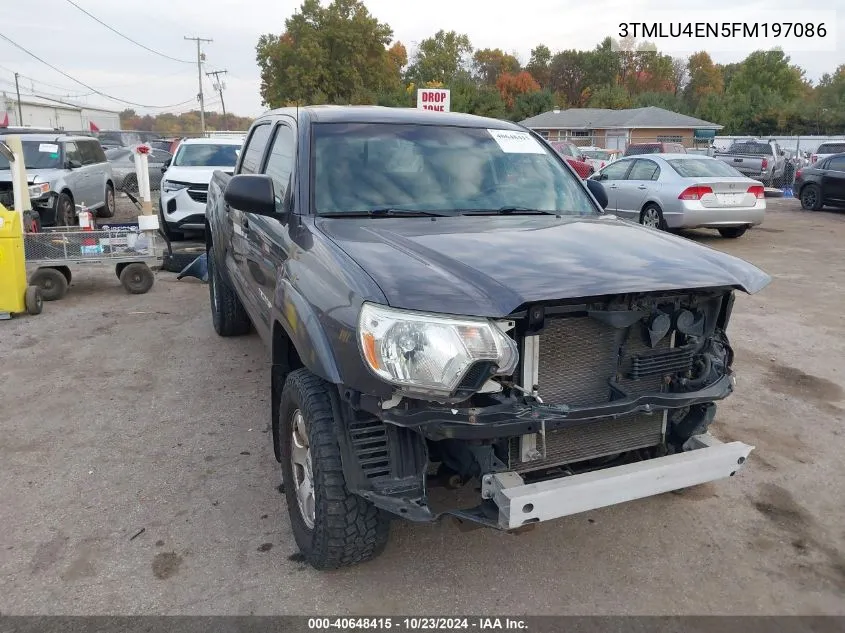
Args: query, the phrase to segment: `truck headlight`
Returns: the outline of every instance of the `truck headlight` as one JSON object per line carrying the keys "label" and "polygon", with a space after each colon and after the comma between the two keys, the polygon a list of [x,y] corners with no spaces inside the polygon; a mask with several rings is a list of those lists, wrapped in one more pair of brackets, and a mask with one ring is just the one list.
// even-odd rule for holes
{"label": "truck headlight", "polygon": [[497,365],[499,374],[507,375],[513,373],[518,360],[518,350],[514,341],[493,321],[485,318],[457,317],[428,313],[405,311],[365,302],[360,313],[358,327],[359,343],[365,363],[379,377],[408,391],[436,395],[448,395],[455,390],[471,365],[479,361],[490,361]]}
{"label": "truck headlight", "polygon": [[29,196],[31,200],[36,200],[40,198],[50,192],[50,183],[41,183],[39,184],[29,185],[28,190]]}
{"label": "truck headlight", "polygon": [[166,192],[175,192],[188,187],[187,183],[176,182],[164,180],[161,183],[161,189]]}

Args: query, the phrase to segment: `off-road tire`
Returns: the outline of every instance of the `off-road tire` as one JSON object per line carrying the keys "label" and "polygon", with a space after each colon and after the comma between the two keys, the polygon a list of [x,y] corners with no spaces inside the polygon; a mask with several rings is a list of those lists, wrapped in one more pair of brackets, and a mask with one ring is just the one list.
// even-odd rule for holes
{"label": "off-road tire", "polygon": [[55,268],[46,267],[35,270],[29,280],[30,285],[36,286],[40,289],[41,295],[44,301],[53,301],[61,299],[66,294],[68,287],[68,281],[63,272]]}
{"label": "off-road tire", "polygon": [[807,184],[800,191],[800,200],[802,209],[816,211],[821,210],[823,206],[823,202],[821,190],[816,184]]}
{"label": "off-road tire", "polygon": [[99,208],[96,213],[96,216],[100,218],[111,218],[114,216],[116,204],[115,190],[112,183],[107,183],[106,187],[103,207]]}
{"label": "off-road tire", "polygon": [[719,232],[722,237],[735,239],[741,237],[747,231],[747,227],[726,227],[718,229]]}
{"label": "off-road tire", "polygon": [[[348,491],[343,472],[340,449],[335,435],[337,426],[333,415],[329,391],[333,386],[303,368],[290,373],[286,380],[279,405],[281,446],[281,465],[288,510],[296,543],[308,563],[318,570],[329,570],[361,563],[374,558],[383,552],[389,537],[390,515],[380,510],[363,498]],[[302,517],[295,490],[291,461],[292,419],[296,409],[302,413],[307,427],[314,483],[315,513],[313,529],[309,528]]]}
{"label": "off-road tire", "polygon": [[120,271],[119,276],[120,281],[126,291],[131,294],[146,294],[152,287],[155,280],[154,274],[147,264],[138,262],[128,264]]}
{"label": "off-road tire", "polygon": [[212,249],[208,249],[207,256],[209,295],[213,324],[214,328],[218,335],[225,337],[240,336],[249,333],[251,329],[251,321],[243,305],[235,292],[227,282],[218,268]]}

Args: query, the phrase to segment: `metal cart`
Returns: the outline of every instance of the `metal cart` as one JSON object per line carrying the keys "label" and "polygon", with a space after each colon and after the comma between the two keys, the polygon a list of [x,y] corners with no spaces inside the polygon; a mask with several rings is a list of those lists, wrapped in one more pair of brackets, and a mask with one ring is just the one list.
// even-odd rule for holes
{"label": "metal cart", "polygon": [[155,233],[131,228],[104,228],[91,230],[74,227],[61,227],[53,229],[43,229],[39,232],[24,234],[24,248],[26,263],[37,267],[30,276],[30,283],[40,288],[43,299],[48,301],[61,299],[67,291],[71,278],[70,266],[105,265],[114,265],[116,274],[126,291],[132,294],[144,294],[152,288],[155,279],[151,266],[161,266],[165,249]]}

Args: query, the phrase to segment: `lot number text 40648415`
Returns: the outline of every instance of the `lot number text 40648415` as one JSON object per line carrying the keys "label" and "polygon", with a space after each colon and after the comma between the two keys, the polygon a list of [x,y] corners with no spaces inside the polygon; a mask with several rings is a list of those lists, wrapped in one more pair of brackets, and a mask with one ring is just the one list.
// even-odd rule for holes
{"label": "lot number text 40648415", "polygon": [[308,618],[308,629],[316,631],[347,630],[360,630],[453,631],[467,630],[488,631],[504,630],[527,631],[527,625],[525,621],[518,618],[484,617],[404,617],[400,618],[382,617],[336,617],[325,617],[321,618]]}

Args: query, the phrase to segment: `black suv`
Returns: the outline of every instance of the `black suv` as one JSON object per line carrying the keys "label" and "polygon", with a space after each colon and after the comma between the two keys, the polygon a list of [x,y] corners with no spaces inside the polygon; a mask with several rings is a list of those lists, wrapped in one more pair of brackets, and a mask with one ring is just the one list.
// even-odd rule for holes
{"label": "black suv", "polygon": [[[514,123],[460,114],[388,108],[323,106],[271,111],[253,123],[233,175],[217,170],[209,187],[206,234],[212,320],[219,336],[237,336],[256,328],[271,351],[272,442],[280,467],[295,540],[308,561],[321,570],[361,562],[381,552],[392,516],[425,523],[450,515],[464,522],[505,530],[734,475],[753,448],[740,442],[721,443],[706,432],[719,400],[733,392],[732,353],[726,332],[736,290],[754,293],[769,283],[767,274],[741,260],[669,234],[620,220],[602,212],[602,183],[582,180],[541,137]],[[427,491],[432,486],[466,487],[472,503],[432,507]]]}

